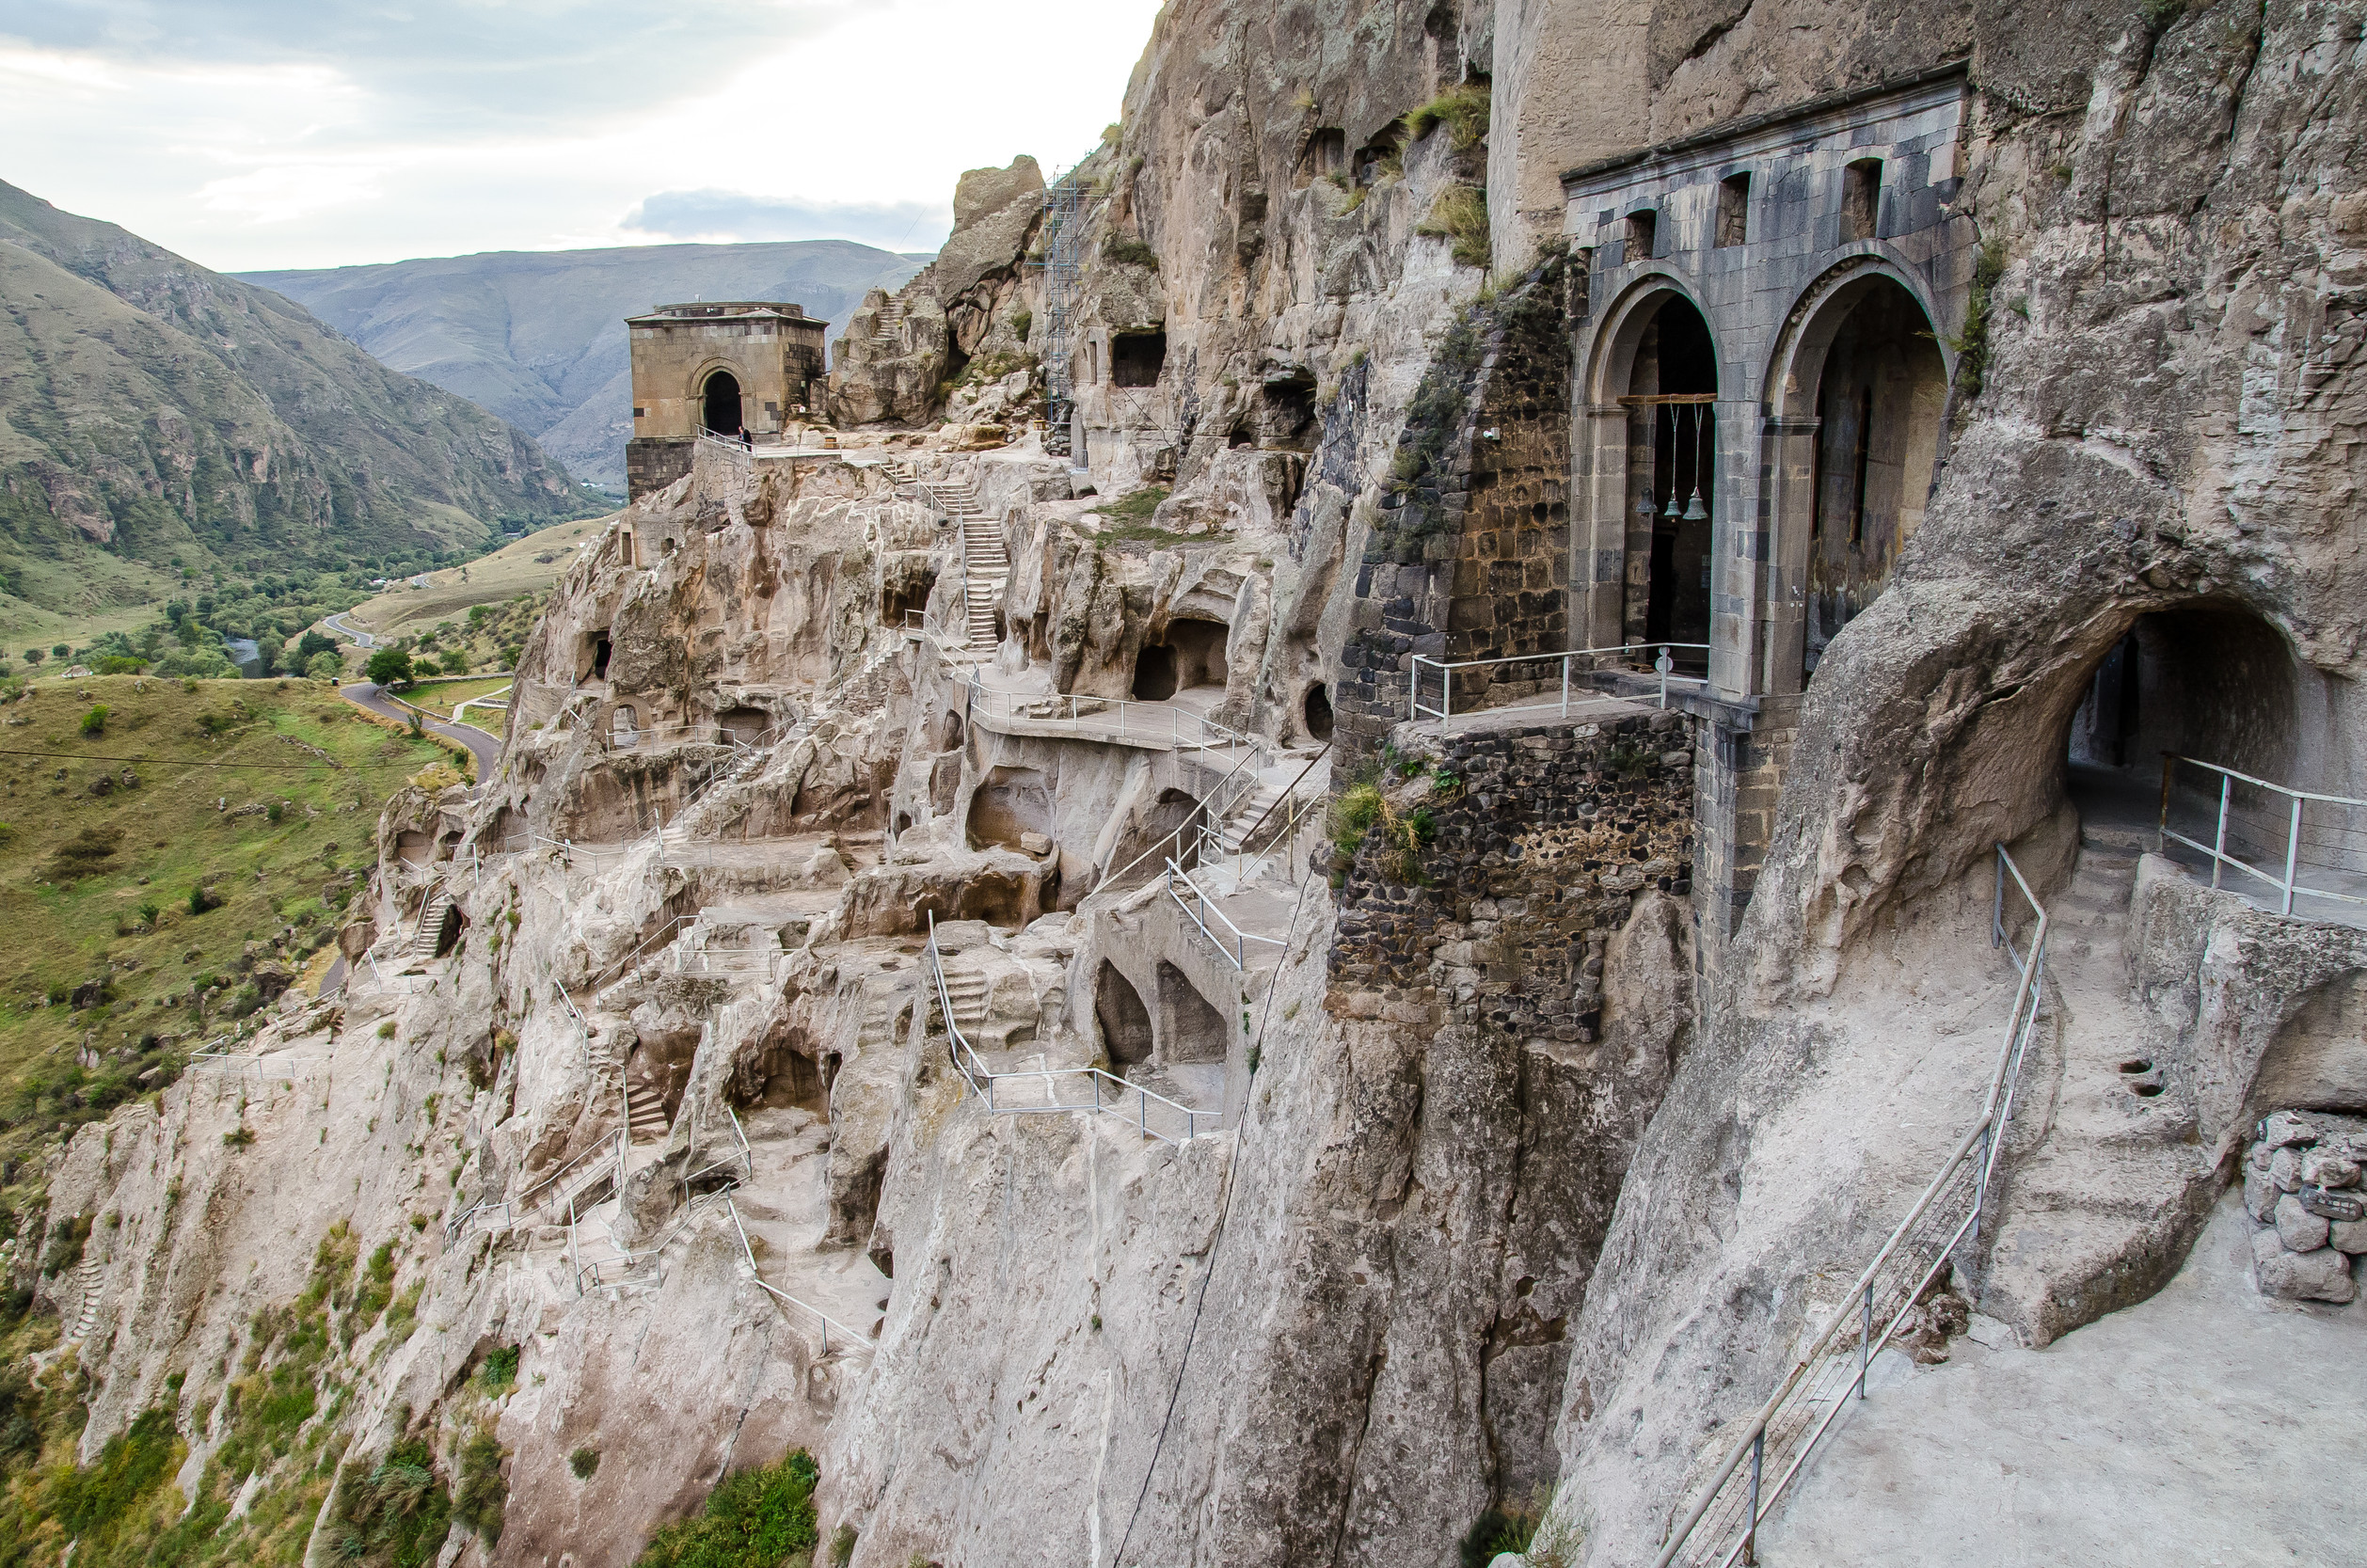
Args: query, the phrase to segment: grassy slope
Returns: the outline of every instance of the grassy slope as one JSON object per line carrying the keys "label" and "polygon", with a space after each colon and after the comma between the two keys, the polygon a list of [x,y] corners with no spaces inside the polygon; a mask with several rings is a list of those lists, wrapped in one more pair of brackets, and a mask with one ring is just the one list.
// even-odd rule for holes
{"label": "grassy slope", "polygon": [[[410,776],[448,754],[437,746],[371,723],[326,686],[298,681],[183,683],[115,677],[39,683],[0,714],[0,751],[62,753],[58,756],[0,755],[0,927],[10,933],[0,958],[0,1152],[20,1157],[60,1125],[103,1115],[105,1105],[137,1091],[137,1076],[231,1027],[246,944],[262,942],[262,958],[300,969],[309,950],[330,940],[347,890],[336,885],[348,869],[367,874],[380,803]],[[121,833],[116,853],[72,877],[56,862],[56,850],[91,831]],[[82,1009],[46,1002],[48,994],[111,976],[113,1003]],[[223,907],[193,916],[187,895],[210,876]],[[79,726],[92,698],[111,709],[103,734],[86,738]],[[286,801],[280,820],[230,814],[244,804]],[[197,981],[211,974],[228,982],[206,1003],[192,1000]],[[282,736],[321,748],[344,766],[331,769]],[[98,756],[158,759],[130,764],[139,786],[120,786],[124,764]],[[99,1055],[96,1069],[75,1065],[85,1040]],[[103,775],[119,782],[103,798],[89,788]],[[141,905],[160,907],[153,929],[144,928]],[[185,1036],[178,1053],[152,1037]]]}
{"label": "grassy slope", "polygon": [[523,594],[536,594],[550,587],[575,560],[579,547],[602,536],[607,517],[560,524],[537,531],[478,561],[431,573],[425,589],[411,588],[406,581],[357,606],[346,618],[387,641],[430,631],[445,621],[465,625],[469,609],[478,604],[496,605]]}

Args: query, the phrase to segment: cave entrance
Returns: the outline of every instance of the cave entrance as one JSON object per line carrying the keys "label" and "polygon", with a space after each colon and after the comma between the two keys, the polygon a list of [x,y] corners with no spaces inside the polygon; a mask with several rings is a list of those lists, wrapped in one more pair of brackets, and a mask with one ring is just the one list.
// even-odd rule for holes
{"label": "cave entrance", "polygon": [[770,716],[762,709],[746,705],[730,708],[719,714],[717,721],[724,741],[742,746],[755,746],[760,742],[770,724]]}
{"label": "cave entrance", "polygon": [[1814,410],[1817,427],[1803,668],[1812,673],[1835,635],[1880,594],[1903,546],[1921,524],[1940,450],[1947,375],[1930,322],[1916,300],[1898,283],[1879,276],[1837,296],[1828,309],[1840,312],[1819,371]]}
{"label": "cave entrance", "polygon": [[924,612],[933,594],[937,578],[934,571],[923,571],[915,577],[882,586],[880,623],[888,627],[903,627],[910,616]]}
{"label": "cave entrance", "polygon": [[1157,965],[1157,988],[1160,1001],[1162,1058],[1168,1063],[1220,1062],[1226,1055],[1227,1035],[1224,1017],[1173,964],[1163,960]]}
{"label": "cave entrance", "polygon": [[1112,384],[1119,388],[1145,388],[1154,387],[1162,375],[1167,350],[1167,335],[1161,330],[1116,335],[1111,340]]}
{"label": "cave entrance", "polygon": [[742,429],[742,393],[737,378],[730,372],[719,370],[708,376],[702,389],[702,423],[707,430],[719,435],[737,436]]}
{"label": "cave entrance", "polygon": [[1172,697],[1178,689],[1178,662],[1176,650],[1168,644],[1146,644],[1138,652],[1131,693],[1136,700],[1150,702],[1165,701]]}
{"label": "cave entrance", "polygon": [[1706,673],[1711,606],[1711,542],[1718,501],[1717,357],[1708,324],[1692,303],[1672,293],[1663,299],[1641,332],[1624,403],[1629,408],[1629,566],[1623,619],[1626,641],[1675,644],[1671,655],[1679,671]]}
{"label": "cave entrance", "polygon": [[[2205,845],[2216,843],[2223,776],[2195,764],[2206,764],[2296,787],[2315,787],[2300,775],[2322,767],[2301,732],[2300,673],[2288,642],[2277,629],[2241,606],[2200,602],[2140,616],[2097,663],[2071,717],[2063,755],[2067,787],[2086,825],[2151,830],[2161,820],[2166,759],[2193,759],[2168,768],[2170,829]],[[2237,780],[2227,780],[2226,853],[2281,876],[2291,825],[2291,799]],[[2309,816],[2296,861],[2304,869],[2316,858],[2333,869],[2367,869],[2366,844],[2337,843],[2359,835],[2325,832]],[[2258,896],[2267,884],[2223,867],[2222,886]],[[2169,845],[2167,853],[2205,869],[2209,855]],[[2328,816],[2325,827],[2351,827]]]}
{"label": "cave entrance", "polygon": [[970,848],[1000,847],[1020,850],[1022,834],[1053,835],[1052,793],[1045,776],[1039,768],[995,767],[973,795],[967,821],[967,834]]}
{"label": "cave entrance", "polygon": [[1105,958],[1100,966],[1096,981],[1094,1010],[1105,1053],[1112,1064],[1120,1068],[1149,1061],[1154,1039],[1152,1016],[1136,989]]}
{"label": "cave entrance", "polygon": [[638,736],[636,710],[629,705],[620,705],[611,712],[612,744],[618,749],[629,749],[637,743]]}
{"label": "cave entrance", "polygon": [[612,656],[612,639],[606,631],[592,634],[587,650],[589,657],[589,677],[595,681],[603,681],[607,678]]}
{"label": "cave entrance", "polygon": [[1328,743],[1333,736],[1335,721],[1332,705],[1326,686],[1320,682],[1308,689],[1303,705],[1303,714],[1306,732],[1312,740]]}

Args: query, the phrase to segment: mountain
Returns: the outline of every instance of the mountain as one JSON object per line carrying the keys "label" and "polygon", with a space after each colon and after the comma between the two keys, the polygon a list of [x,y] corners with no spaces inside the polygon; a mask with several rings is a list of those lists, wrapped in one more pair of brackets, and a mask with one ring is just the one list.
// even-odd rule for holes
{"label": "mountain", "polygon": [[0,185],[0,596],[78,616],[152,601],[181,583],[177,568],[329,566],[391,549],[473,544],[490,536],[494,518],[567,516],[587,499],[532,440],[464,399],[388,369],[281,294],[210,271],[113,225],[64,213],[19,188]]}
{"label": "mountain", "polygon": [[297,300],[390,366],[466,397],[533,435],[577,476],[621,489],[624,444],[631,433],[627,317],[663,303],[697,299],[786,299],[838,325],[871,287],[897,288],[929,260],[839,240],[723,245],[676,245],[545,252],[500,252],[321,270],[243,273],[237,276]]}

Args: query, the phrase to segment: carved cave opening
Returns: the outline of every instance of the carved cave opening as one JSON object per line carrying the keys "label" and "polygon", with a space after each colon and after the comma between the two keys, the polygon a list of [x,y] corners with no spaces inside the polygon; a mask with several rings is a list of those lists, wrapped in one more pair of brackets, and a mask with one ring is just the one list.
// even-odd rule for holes
{"label": "carved cave opening", "polygon": [[1032,768],[994,767],[973,795],[966,826],[970,848],[1001,847],[1019,850],[1023,833],[1051,835],[1054,828],[1052,790],[1043,772]]}
{"label": "carved cave opening", "polygon": [[1167,352],[1167,334],[1162,330],[1115,335],[1111,341],[1112,384],[1119,388],[1145,388],[1156,386],[1162,374]]}
{"label": "carved cave opening", "polygon": [[1152,1016],[1137,990],[1112,963],[1105,959],[1101,963],[1095,985],[1094,1013],[1104,1052],[1112,1065],[1121,1068],[1149,1061],[1152,1053],[1154,1035]]}

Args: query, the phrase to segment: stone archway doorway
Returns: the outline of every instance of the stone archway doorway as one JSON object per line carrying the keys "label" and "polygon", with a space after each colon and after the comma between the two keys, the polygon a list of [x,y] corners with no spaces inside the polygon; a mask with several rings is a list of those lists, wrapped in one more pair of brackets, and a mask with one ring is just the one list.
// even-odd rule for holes
{"label": "stone archway doorway", "polygon": [[704,384],[702,397],[702,424],[708,430],[724,435],[738,434],[743,428],[741,389],[736,377],[730,372],[719,370],[710,374]]}

